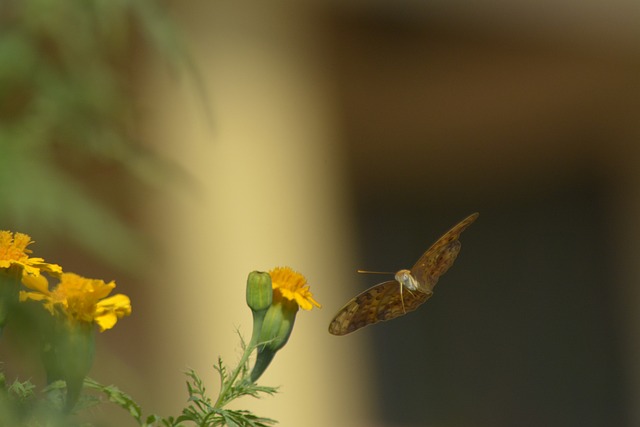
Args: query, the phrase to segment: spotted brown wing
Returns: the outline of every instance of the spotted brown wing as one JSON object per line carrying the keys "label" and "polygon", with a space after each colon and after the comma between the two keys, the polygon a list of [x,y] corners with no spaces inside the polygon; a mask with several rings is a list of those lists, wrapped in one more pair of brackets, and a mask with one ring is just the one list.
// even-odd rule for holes
{"label": "spotted brown wing", "polygon": [[431,292],[411,291],[405,288],[401,291],[401,285],[398,281],[392,280],[377,285],[363,292],[352,299],[338,312],[329,326],[329,333],[336,335],[344,335],[371,324],[392,319],[403,315],[416,309],[428,299],[432,294]]}
{"label": "spotted brown wing", "polygon": [[436,241],[421,257],[411,269],[412,276],[418,281],[419,289],[425,292],[432,292],[439,278],[451,267],[461,248],[461,244],[458,239],[461,233],[471,224],[476,220],[479,215],[477,212],[467,217],[452,228]]}

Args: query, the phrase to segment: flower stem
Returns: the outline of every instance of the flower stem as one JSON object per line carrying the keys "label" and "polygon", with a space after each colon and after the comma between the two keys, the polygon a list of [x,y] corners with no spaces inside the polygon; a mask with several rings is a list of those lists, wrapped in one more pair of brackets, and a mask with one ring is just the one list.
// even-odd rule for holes
{"label": "flower stem", "polygon": [[216,401],[214,405],[214,409],[221,409],[230,400],[227,400],[227,395],[229,391],[233,386],[241,370],[242,370],[251,354],[255,350],[256,346],[254,342],[255,338],[256,339],[254,334],[249,344],[245,347],[244,352],[237,366],[232,373],[230,377],[226,382],[222,384],[222,388]]}

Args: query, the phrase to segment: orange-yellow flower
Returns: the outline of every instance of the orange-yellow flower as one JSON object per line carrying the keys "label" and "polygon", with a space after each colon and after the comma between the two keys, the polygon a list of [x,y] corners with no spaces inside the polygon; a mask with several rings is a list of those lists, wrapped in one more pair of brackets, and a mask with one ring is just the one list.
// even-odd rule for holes
{"label": "orange-yellow flower", "polygon": [[272,282],[274,301],[282,298],[295,302],[298,306],[304,310],[311,310],[314,305],[319,308],[322,306],[314,299],[312,294],[309,289],[306,279],[303,275],[293,270],[289,267],[276,267],[269,272]]}
{"label": "orange-yellow flower", "polygon": [[44,258],[30,257],[32,251],[26,247],[33,242],[29,236],[20,232],[13,233],[9,231],[0,230],[0,269],[8,270],[12,268],[19,268],[22,272],[22,276],[39,276],[41,272],[47,272],[57,274],[61,273],[63,269],[58,265],[44,262]]}
{"label": "orange-yellow flower", "polygon": [[61,273],[60,282],[53,290],[49,290],[48,283],[44,277],[24,281],[25,285],[33,291],[20,291],[20,301],[30,300],[41,301],[46,309],[53,315],[62,313],[71,321],[87,323],[96,323],[102,331],[112,328],[118,319],[131,314],[131,304],[128,296],[121,294],[107,297],[116,286],[114,281],[106,283],[102,280],[85,278],[73,273]]}
{"label": "orange-yellow flower", "polygon": [[[296,315],[299,309],[310,310],[315,306],[321,308],[320,304],[313,298],[304,276],[288,267],[277,267],[269,272],[273,292],[271,305],[259,316],[255,316],[256,310],[252,307],[254,314],[254,334],[251,341],[258,345],[256,361],[249,377],[250,382],[255,382],[262,374],[272,361],[275,355],[287,342],[294,326]],[[249,280],[258,281],[258,275],[251,274]],[[248,300],[254,302],[262,299],[254,296]],[[255,290],[256,286],[248,286],[248,290]]]}

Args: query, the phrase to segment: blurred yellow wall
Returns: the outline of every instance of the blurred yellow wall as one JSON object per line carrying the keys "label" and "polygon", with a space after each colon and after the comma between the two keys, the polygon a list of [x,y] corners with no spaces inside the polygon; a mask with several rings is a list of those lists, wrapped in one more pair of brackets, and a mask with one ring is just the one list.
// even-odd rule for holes
{"label": "blurred yellow wall", "polygon": [[335,309],[355,292],[355,254],[348,196],[344,188],[344,164],[325,79],[311,31],[298,31],[314,22],[289,19],[286,10],[268,4],[237,2],[211,2],[184,11],[181,21],[187,32],[188,45],[203,81],[213,114],[208,116],[193,87],[187,83],[177,92],[174,81],[149,80],[143,92],[143,103],[153,111],[148,125],[150,139],[194,177],[195,188],[176,190],[171,201],[157,200],[149,214],[162,234],[171,263],[161,267],[156,284],[161,291],[152,304],[168,308],[156,340],[161,356],[151,360],[162,390],[162,408],[178,408],[185,396],[181,369],[194,366],[209,382],[210,391],[218,390],[212,367],[219,354],[231,365],[240,356],[236,325],[248,340],[251,329],[251,316],[243,298],[247,273],[286,264],[306,275],[315,297],[325,308],[299,313],[291,339],[262,378],[261,383],[281,386],[281,394],[259,400],[246,400],[237,405],[279,421],[283,426],[372,425],[368,415],[370,380],[365,376],[368,363],[363,351],[363,336],[347,340],[328,335],[327,328]]}

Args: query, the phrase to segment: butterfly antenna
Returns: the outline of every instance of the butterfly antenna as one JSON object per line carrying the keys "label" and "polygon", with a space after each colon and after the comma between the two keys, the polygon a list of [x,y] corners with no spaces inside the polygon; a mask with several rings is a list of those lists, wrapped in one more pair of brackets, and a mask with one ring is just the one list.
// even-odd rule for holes
{"label": "butterfly antenna", "polygon": [[392,275],[396,273],[390,272],[371,271],[367,270],[357,270],[357,273],[366,274],[388,274]]}

